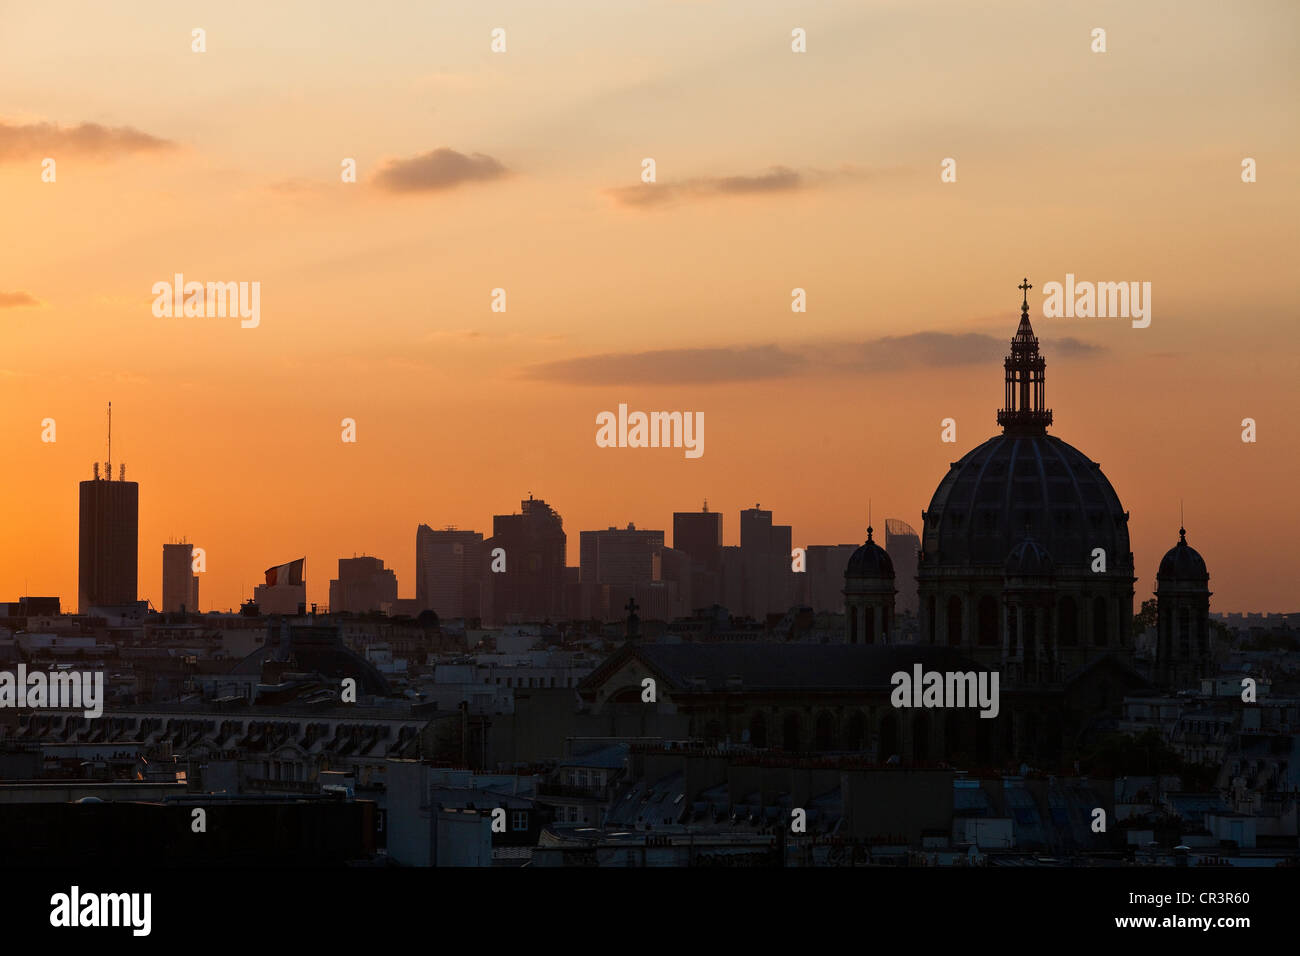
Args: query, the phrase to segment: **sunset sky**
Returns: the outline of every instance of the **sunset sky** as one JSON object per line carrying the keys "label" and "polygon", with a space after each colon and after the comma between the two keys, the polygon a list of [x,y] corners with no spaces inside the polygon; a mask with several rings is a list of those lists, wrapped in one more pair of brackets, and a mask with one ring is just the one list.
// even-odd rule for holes
{"label": "sunset sky", "polygon": [[[1022,275],[1046,361],[1052,432],[1100,462],[1130,514],[1139,601],[1151,595],[1159,556],[1177,541],[1181,499],[1190,541],[1210,566],[1213,611],[1300,611],[1300,431],[1297,258],[1300,241],[1300,9],[1292,2],[783,2],[33,4],[0,1],[0,432],[6,452],[0,507],[0,600],[55,593],[73,610],[77,591],[77,485],[105,455],[105,403],[114,403],[113,457],[140,486],[140,595],[161,604],[161,544],[182,536],[207,550],[201,608],[236,608],[271,565],[307,555],[308,600],[325,603],[338,557],[374,553],[397,571],[400,596],[413,597],[417,524],[482,530],[532,492],[561,512],[575,565],[579,530],[633,523],[670,532],[673,510],[723,510],[726,544],[739,544],[739,510],[760,503],[804,545],[863,541],[869,514],[919,521],[949,463],[997,431],[1004,349],[1018,322]],[[1044,319],[1042,286],[1069,273],[1081,280],[1151,282],[1153,321],[1143,330],[1124,319]],[[705,453],[596,447],[596,414],[618,408],[705,412]],[[242,329],[238,318],[155,318],[151,286],[178,273],[197,281],[261,282],[260,326]],[[957,444],[940,442],[942,418],[957,419]],[[792,288],[807,290],[808,313],[791,313]],[[957,160],[957,183],[939,181],[944,157]],[[357,443],[340,441],[343,418],[357,420]],[[644,157],[656,159],[657,183],[640,182]],[[807,30],[807,53],[791,52],[793,28]],[[1258,182],[1242,183],[1243,158],[1257,160]],[[358,183],[341,182],[343,159],[356,159]],[[490,311],[493,288],[507,290],[507,312]],[[1093,28],[1106,29],[1107,53],[1091,52]],[[57,442],[41,442],[42,419],[56,419]],[[494,27],[506,29],[507,52],[490,51]],[[1258,442],[1240,440],[1245,417],[1257,420]],[[191,52],[193,28],[205,29],[207,52]],[[56,182],[41,181],[43,158],[57,161]]]}

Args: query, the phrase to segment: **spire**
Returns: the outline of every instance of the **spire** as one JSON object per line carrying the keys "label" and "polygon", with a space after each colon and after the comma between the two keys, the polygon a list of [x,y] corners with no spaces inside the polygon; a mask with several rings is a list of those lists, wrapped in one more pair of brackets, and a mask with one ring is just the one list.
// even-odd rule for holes
{"label": "spire", "polygon": [[1039,353],[1038,342],[1030,321],[1027,294],[1032,287],[1027,278],[1017,287],[1023,291],[1021,321],[1011,341],[1010,350],[1004,361],[1005,377],[1004,407],[998,412],[997,421],[1004,429],[1004,433],[1043,434],[1052,421],[1052,413],[1045,405],[1045,361]]}

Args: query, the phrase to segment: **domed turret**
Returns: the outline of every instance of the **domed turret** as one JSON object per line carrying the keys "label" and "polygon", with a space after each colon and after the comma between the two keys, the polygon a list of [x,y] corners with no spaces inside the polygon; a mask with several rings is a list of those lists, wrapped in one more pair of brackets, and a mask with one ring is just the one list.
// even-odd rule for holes
{"label": "domed turret", "polygon": [[867,541],[854,552],[846,566],[845,576],[857,578],[887,578],[892,581],[895,576],[892,560],[886,551],[873,541],[873,528],[869,527]]}
{"label": "domed turret", "polygon": [[1185,528],[1179,528],[1180,541],[1165,554],[1159,565],[1156,590],[1157,620],[1156,672],[1159,682],[1170,688],[1187,689],[1212,672],[1212,650],[1209,626],[1209,577],[1206,564],[1200,554],[1187,543]]}
{"label": "domed turret", "polygon": [[1180,541],[1166,553],[1160,563],[1157,575],[1157,579],[1167,579],[1188,582],[1208,582],[1208,571],[1204,560],[1199,553],[1186,543],[1186,532],[1184,528],[1179,528]]}
{"label": "domed turret", "polygon": [[873,528],[868,527],[867,541],[853,553],[845,569],[846,643],[890,643],[889,636],[894,617],[895,575],[892,559],[873,539]]}

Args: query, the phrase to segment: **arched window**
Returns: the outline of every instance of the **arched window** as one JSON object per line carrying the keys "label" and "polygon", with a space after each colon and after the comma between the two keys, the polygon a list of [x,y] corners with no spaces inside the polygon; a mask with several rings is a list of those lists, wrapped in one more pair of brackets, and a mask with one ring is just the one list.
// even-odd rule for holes
{"label": "arched window", "polygon": [[966,742],[965,738],[966,722],[965,712],[949,710],[944,713],[943,725],[944,731],[944,749],[949,759],[955,759],[965,752]]}
{"label": "arched window", "polygon": [[960,646],[962,637],[962,602],[960,597],[954,595],[947,601],[947,641],[950,646]]}
{"label": "arched window", "polygon": [[1038,636],[1036,628],[1036,611],[1032,608],[1022,608],[1024,653],[1024,659],[1028,664],[1036,659],[1038,646]]}
{"label": "arched window", "polygon": [[858,637],[858,627],[857,623],[858,617],[856,606],[850,606],[848,610],[849,616],[849,643],[856,644]]}
{"label": "arched window", "polygon": [[930,724],[929,716],[924,711],[914,712],[913,729],[913,761],[918,763],[928,761],[930,750],[929,746]]}
{"label": "arched window", "polygon": [[870,607],[864,608],[864,616],[865,634],[864,643],[869,644],[875,643],[875,609]]}
{"label": "arched window", "polygon": [[928,640],[931,645],[935,644],[937,623],[936,618],[937,611],[936,606],[936,600],[934,595],[929,595],[927,602],[928,632]]}
{"label": "arched window", "polygon": [[1185,658],[1191,656],[1191,616],[1189,608],[1184,606],[1179,609],[1178,616],[1178,647],[1180,656]]}
{"label": "arched window", "polygon": [[979,600],[978,611],[979,624],[978,629],[978,643],[982,646],[996,646],[998,642],[998,608],[996,599],[990,595],[985,595]]}
{"label": "arched window", "polygon": [[831,713],[824,711],[818,715],[815,725],[815,749],[821,751],[827,751],[835,749],[834,717]]}
{"label": "arched window", "polygon": [[879,735],[878,752],[878,762],[885,763],[890,757],[898,754],[898,729],[897,718],[891,710],[881,720]]}
{"label": "arched window", "polygon": [[783,719],[782,732],[783,749],[789,752],[798,752],[800,748],[800,723],[797,713],[787,713]]}
{"label": "arched window", "polygon": [[849,750],[861,750],[866,747],[867,721],[862,711],[856,710],[849,716],[846,745]]}
{"label": "arched window", "polygon": [[1058,634],[1059,644],[1064,647],[1076,647],[1078,643],[1078,614],[1076,602],[1072,597],[1067,596],[1062,598],[1058,604]]}
{"label": "arched window", "polygon": [[750,745],[756,748],[765,748],[767,745],[767,735],[766,720],[764,716],[761,712],[755,712],[751,718],[750,723]]}
{"label": "arched window", "polygon": [[1103,596],[1095,596],[1093,603],[1093,632],[1094,646],[1103,647],[1108,646],[1108,635],[1109,631],[1106,601]]}

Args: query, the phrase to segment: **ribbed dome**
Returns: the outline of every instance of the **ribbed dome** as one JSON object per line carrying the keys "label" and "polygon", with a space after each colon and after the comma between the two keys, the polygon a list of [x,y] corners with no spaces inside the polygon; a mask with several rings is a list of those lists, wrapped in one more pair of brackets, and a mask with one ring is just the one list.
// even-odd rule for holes
{"label": "ribbed dome", "polygon": [[1009,554],[1031,533],[1040,549],[1051,555],[1057,568],[1084,571],[1091,565],[1093,549],[1104,548],[1110,571],[1129,570],[1130,550],[1127,517],[1117,495],[1098,464],[1066,442],[1040,431],[1036,434],[1004,433],[985,441],[953,465],[937,487],[925,515],[922,537],[924,567],[1003,568]]}
{"label": "ribbed dome", "polygon": [[1054,566],[1051,556],[1030,537],[1026,537],[1007,557],[1005,565],[1006,574],[1010,577],[1044,576],[1052,574]]}
{"label": "ribbed dome", "polygon": [[1208,582],[1208,571],[1205,562],[1199,553],[1186,543],[1186,534],[1185,529],[1180,528],[1180,541],[1166,553],[1160,563],[1157,578],[1162,579],[1199,582]]}
{"label": "ribbed dome", "polygon": [[868,527],[868,540],[854,552],[846,565],[845,576],[856,578],[884,578],[892,580],[895,576],[892,560],[886,551],[872,540],[873,529]]}

